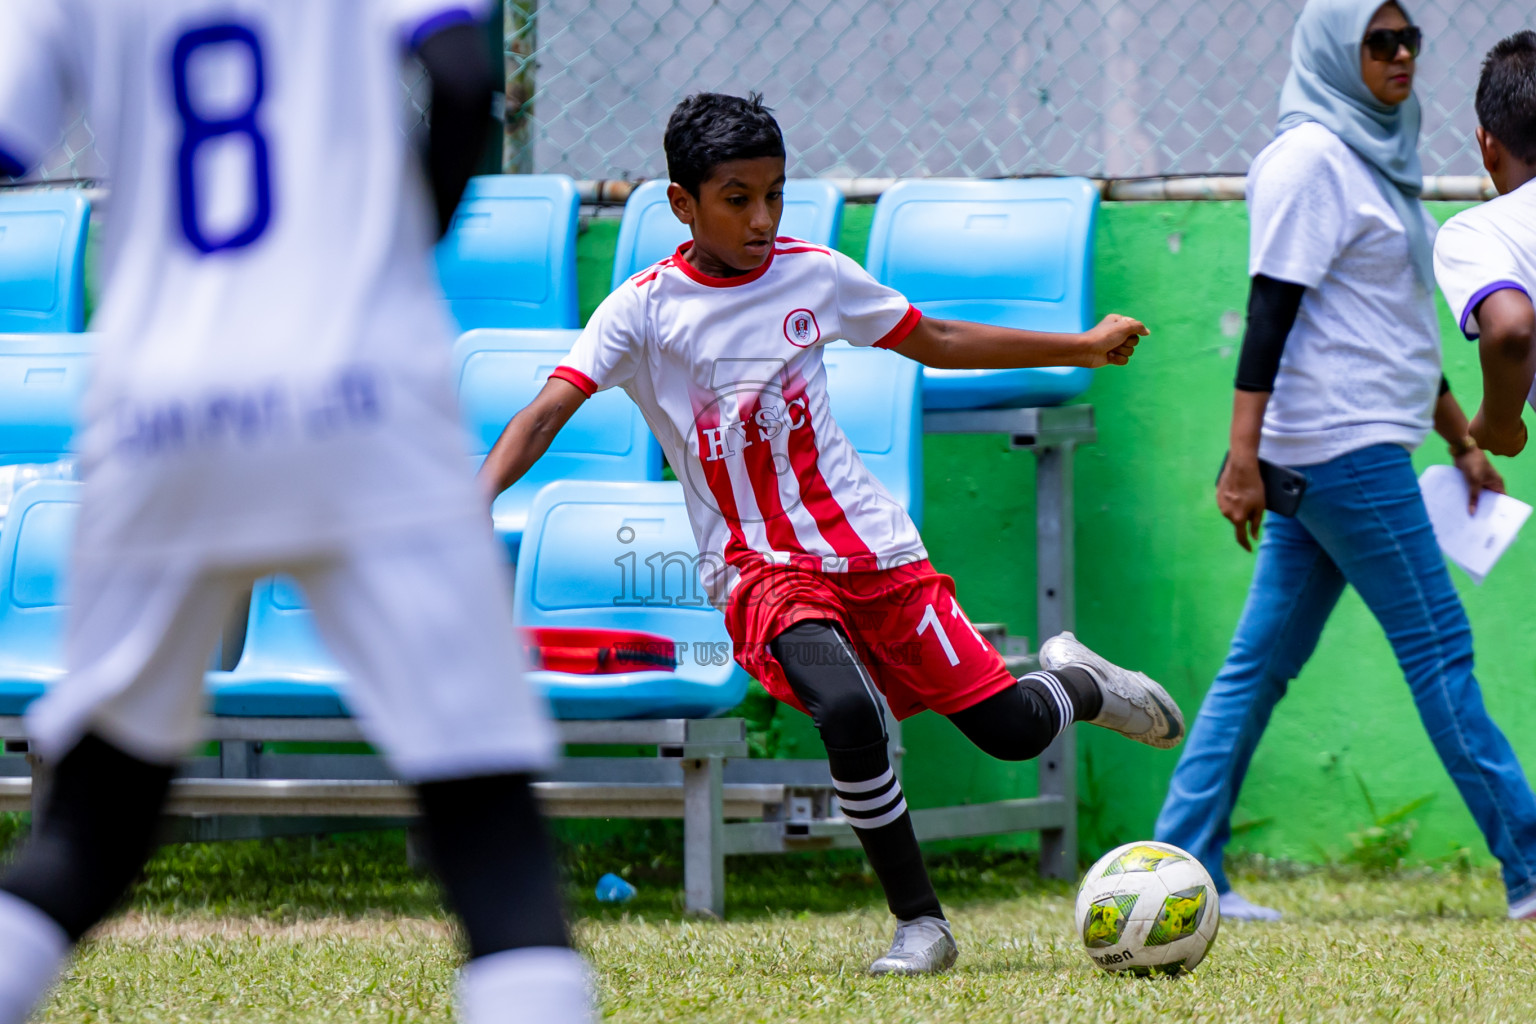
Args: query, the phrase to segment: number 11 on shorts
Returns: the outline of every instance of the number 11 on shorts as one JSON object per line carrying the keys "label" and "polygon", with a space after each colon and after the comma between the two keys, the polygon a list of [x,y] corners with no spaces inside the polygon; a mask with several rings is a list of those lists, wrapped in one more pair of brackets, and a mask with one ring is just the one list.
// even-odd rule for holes
{"label": "number 11 on shorts", "polygon": [[959,658],[933,606],[930,602],[926,607],[916,632],[920,636],[931,627],[935,634],[952,668],[959,665]]}
{"label": "number 11 on shorts", "polygon": [[[916,631],[917,635],[921,636],[931,628],[935,634],[952,668],[959,665],[960,659],[933,604],[928,603]],[[981,646],[986,648],[986,642],[960,610],[956,601],[950,598],[951,616],[960,620]]]}

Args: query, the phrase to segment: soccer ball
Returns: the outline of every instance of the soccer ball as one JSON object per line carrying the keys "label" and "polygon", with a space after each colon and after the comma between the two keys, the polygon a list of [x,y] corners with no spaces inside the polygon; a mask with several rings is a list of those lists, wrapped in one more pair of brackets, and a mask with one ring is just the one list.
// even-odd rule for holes
{"label": "soccer ball", "polygon": [[1087,871],[1076,898],[1076,922],[1089,957],[1103,970],[1115,972],[1180,974],[1192,970],[1202,961],[1219,928],[1218,895],[1209,874],[1196,858],[1172,845],[1150,841],[1127,844],[1107,853]]}

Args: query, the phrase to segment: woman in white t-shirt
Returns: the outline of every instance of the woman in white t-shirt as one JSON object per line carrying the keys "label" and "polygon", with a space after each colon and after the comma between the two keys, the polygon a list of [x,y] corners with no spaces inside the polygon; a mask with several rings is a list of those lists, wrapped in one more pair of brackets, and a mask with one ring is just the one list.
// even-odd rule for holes
{"label": "woman in white t-shirt", "polygon": [[[1472,632],[1433,535],[1409,456],[1432,428],[1446,440],[1475,502],[1481,489],[1503,490],[1502,481],[1468,434],[1467,420],[1441,374],[1431,257],[1434,226],[1418,199],[1423,180],[1416,148],[1421,115],[1411,87],[1422,36],[1398,4],[1367,0],[1309,0],[1297,23],[1276,140],[1257,157],[1246,180],[1251,229],[1249,318],[1237,376],[1229,460],[1218,484],[1216,501],[1250,551],[1267,500],[1260,462],[1289,469],[1306,481],[1299,505],[1268,518],[1248,599],[1227,657],[1189,735],[1157,825],[1157,838],[1189,850],[1211,870],[1225,917],[1275,919],[1279,912],[1250,904],[1232,891],[1221,865],[1232,813],[1247,767],[1275,705],[1309,658],[1346,583],[1357,590],[1386,631],[1431,739],[1503,869],[1511,917],[1536,916],[1536,800],[1510,745],[1486,712],[1473,671]],[[1273,480],[1269,504],[1283,504],[1283,489]]]}

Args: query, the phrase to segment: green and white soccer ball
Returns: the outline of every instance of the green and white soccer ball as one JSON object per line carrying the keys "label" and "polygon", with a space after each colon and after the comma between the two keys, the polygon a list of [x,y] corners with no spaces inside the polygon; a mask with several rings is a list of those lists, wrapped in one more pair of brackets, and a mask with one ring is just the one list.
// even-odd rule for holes
{"label": "green and white soccer ball", "polygon": [[1169,844],[1145,841],[1127,844],[1107,853],[1088,870],[1077,895],[1075,914],[1079,933],[1091,959],[1103,970],[1115,972],[1180,974],[1192,970],[1203,960],[1219,929],[1218,893],[1208,872],[1192,855]]}

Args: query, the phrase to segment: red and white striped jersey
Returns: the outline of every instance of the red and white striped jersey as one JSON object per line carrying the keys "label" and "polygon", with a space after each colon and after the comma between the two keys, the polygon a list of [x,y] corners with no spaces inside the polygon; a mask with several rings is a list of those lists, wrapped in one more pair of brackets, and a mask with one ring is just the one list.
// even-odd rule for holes
{"label": "red and white striped jersey", "polygon": [[853,260],[831,249],[790,238],[778,238],[771,257],[758,269],[733,279],[708,277],[683,259],[688,247],[627,280],[602,303],[555,374],[591,395],[607,387],[622,386],[643,412],[684,489],[701,559],[701,579],[717,602],[723,602],[736,573],[719,571],[716,558],[738,569],[763,560],[831,572],[888,568],[927,557],[919,533],[904,509],[870,473],[834,419],[828,401],[821,346],[838,338],[860,346],[893,347],[917,326],[921,314],[899,293],[877,282]]}

